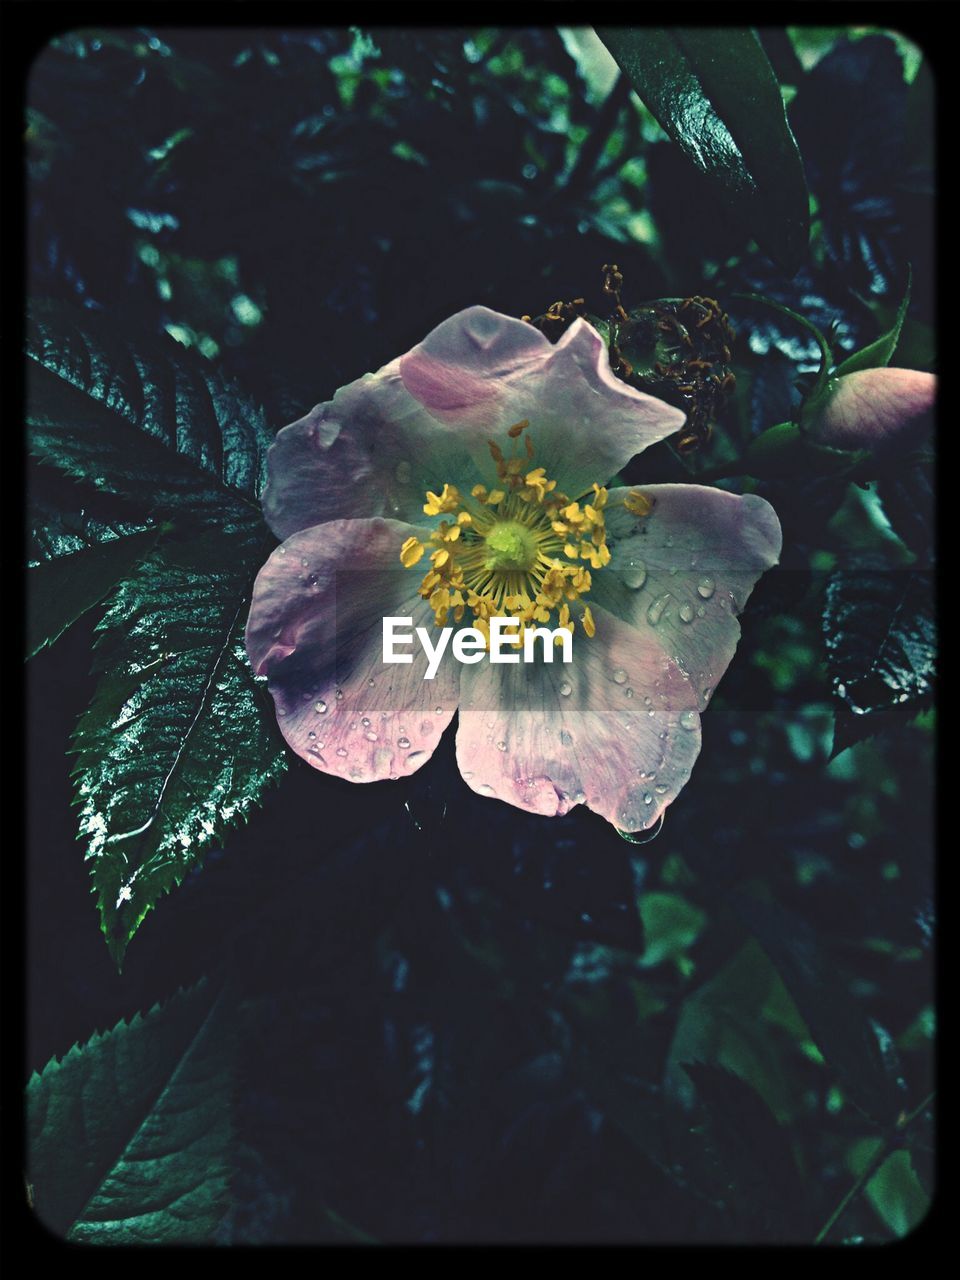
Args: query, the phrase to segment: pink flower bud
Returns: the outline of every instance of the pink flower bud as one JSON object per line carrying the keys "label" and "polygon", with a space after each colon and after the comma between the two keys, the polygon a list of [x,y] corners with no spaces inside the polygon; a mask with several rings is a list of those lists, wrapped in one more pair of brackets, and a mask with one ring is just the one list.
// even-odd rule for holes
{"label": "pink flower bud", "polygon": [[901,448],[912,446],[923,435],[925,414],[932,408],[936,395],[936,376],[932,373],[896,368],[875,368],[854,372],[841,376],[824,404],[813,415],[809,425],[811,433],[820,443],[843,449],[879,449],[894,446]]}

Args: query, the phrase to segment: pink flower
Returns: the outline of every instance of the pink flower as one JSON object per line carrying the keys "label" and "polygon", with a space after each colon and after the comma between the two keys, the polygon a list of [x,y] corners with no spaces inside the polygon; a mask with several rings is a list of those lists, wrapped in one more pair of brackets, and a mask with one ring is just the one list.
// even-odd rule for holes
{"label": "pink flower", "polygon": [[[280,432],[270,454],[263,513],[282,542],[257,577],[245,636],[253,670],[268,677],[282,732],[295,753],[322,771],[364,783],[407,776],[426,763],[458,708],[457,758],[469,787],[537,814],[562,814],[581,802],[622,829],[650,827],[687,781],[700,746],[700,713],[733,655],[740,631],[736,618],[760,575],[778,560],[782,533],[772,508],[759,497],[688,485],[604,488],[632,457],[682,426],[683,413],[615,378],[600,334],[580,319],[553,346],[532,325],[474,306],[443,322],[405,356],[337,391],[334,397]],[[438,624],[470,624],[487,633],[491,616],[575,632],[572,660],[512,664],[461,664],[448,652],[431,681],[418,643],[405,666],[383,663],[382,618],[406,617],[435,637]]]}
{"label": "pink flower", "polygon": [[896,368],[881,367],[857,371],[841,376],[828,393],[824,403],[816,409],[809,424],[811,432],[820,443],[843,449],[883,448],[895,443],[901,446],[912,444],[925,416],[933,406],[936,395],[936,376],[930,373]]}

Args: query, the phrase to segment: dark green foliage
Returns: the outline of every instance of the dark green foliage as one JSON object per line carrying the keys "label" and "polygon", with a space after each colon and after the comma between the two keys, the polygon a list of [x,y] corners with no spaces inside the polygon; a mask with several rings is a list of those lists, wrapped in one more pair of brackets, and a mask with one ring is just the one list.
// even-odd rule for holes
{"label": "dark green foliage", "polygon": [[776,77],[754,32],[724,28],[682,29],[601,27],[599,32],[639,95],[688,158],[712,183],[735,221],[742,221],[763,245],[793,273],[806,259],[808,232],[808,195],[801,159],[786,118]]}
{"label": "dark green foliage", "polygon": [[233,1032],[220,1000],[212,1003],[209,988],[205,984],[93,1037],[33,1075],[27,1087],[29,1159],[28,1178],[34,1210],[45,1227],[61,1239],[92,1245],[193,1244],[209,1243],[226,1210],[230,1165]]}
{"label": "dark green foliage", "polygon": [[30,570],[27,585],[28,607],[27,658],[34,656],[40,649],[54,643],[64,630],[102,599],[150,550],[156,540],[156,531],[146,530],[116,537],[68,555],[49,560]]}
{"label": "dark green foliage", "polygon": [[89,709],[79,721],[74,738],[76,795],[103,931],[118,962],[146,913],[202,859],[203,853],[257,804],[264,789],[281,775],[285,762],[279,738],[265,713],[242,643],[250,586],[263,555],[263,532],[251,520],[246,530],[208,533],[162,547],[116,590],[100,625],[95,657],[100,680]]}
{"label": "dark green foliage", "polygon": [[255,513],[262,480],[263,457],[270,438],[257,407],[196,356],[169,344],[152,343],[150,354],[101,321],[52,304],[35,306],[28,320],[27,438],[33,456],[98,490],[137,502],[157,515],[177,516],[186,521],[212,520],[228,525]]}
{"label": "dark green foliage", "polygon": [[828,582],[824,612],[825,643],[836,705],[833,755],[881,730],[904,723],[931,704],[936,674],[936,631],[931,574],[917,570],[864,568],[839,570]]}

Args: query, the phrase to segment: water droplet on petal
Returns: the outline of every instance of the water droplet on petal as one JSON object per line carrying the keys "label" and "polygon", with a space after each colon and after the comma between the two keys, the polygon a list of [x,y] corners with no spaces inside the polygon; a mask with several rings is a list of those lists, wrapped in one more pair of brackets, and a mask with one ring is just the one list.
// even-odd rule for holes
{"label": "water droplet on petal", "polygon": [[681,713],[679,720],[679,724],[684,730],[691,731],[697,727],[699,717],[694,709],[688,708]]}
{"label": "water droplet on petal", "polygon": [[422,751],[413,751],[407,758],[407,762],[412,763],[426,759],[429,753]]}
{"label": "water droplet on petal", "polygon": [[316,738],[317,734],[313,731],[308,732],[308,738],[312,740]]}
{"label": "water droplet on petal", "polygon": [[682,622],[687,623],[691,623],[695,615],[694,614],[694,609],[692,605],[688,603],[684,603],[679,610],[679,616]]}
{"label": "water droplet on petal", "polygon": [[709,576],[701,579],[697,587],[698,594],[704,599],[709,599],[714,594],[716,585],[714,580]]}
{"label": "water droplet on petal", "polygon": [[703,689],[702,694],[703,698],[705,702],[711,697],[713,691],[711,687],[708,686]]}
{"label": "water droplet on petal", "polygon": [[306,558],[301,558],[301,567],[308,567],[310,561]]}
{"label": "water droplet on petal", "polygon": [[666,785],[662,784],[658,784],[654,789],[657,795],[663,795],[667,793],[668,789]]}
{"label": "water droplet on petal", "polygon": [[634,691],[632,687],[627,687],[624,692],[626,698],[634,698]]}
{"label": "water droplet on petal", "polygon": [[567,681],[562,681],[559,686],[559,692],[562,697],[568,697],[572,691],[572,685]]}
{"label": "water droplet on petal", "polygon": [[342,701],[344,696],[342,688],[337,688],[335,696],[337,701]]}
{"label": "water droplet on petal", "polygon": [[338,747],[336,751],[336,755],[340,757],[346,757],[348,753],[346,749],[342,747]]}
{"label": "water droplet on petal", "polygon": [[507,743],[503,740],[501,740],[496,743],[496,747],[499,751],[504,752],[507,748]]}
{"label": "water droplet on petal", "polygon": [[366,733],[365,736],[367,740],[372,742],[378,740],[378,734],[371,730]]}
{"label": "water droplet on petal", "polygon": [[411,744],[409,738],[405,737],[400,737],[397,744],[400,748],[405,750],[409,748]]}
{"label": "water droplet on petal", "polygon": [[626,671],[622,668],[617,668],[612,672],[611,677],[614,683],[621,685],[626,683],[627,677]]}
{"label": "water droplet on petal", "polygon": [[643,795],[643,803],[646,805],[650,805],[653,800],[652,794],[646,791]]}
{"label": "water droplet on petal", "polygon": [[622,572],[623,581],[626,586],[631,589],[636,590],[642,587],[646,581],[647,573],[646,565],[641,561],[634,561],[627,565]]}
{"label": "water droplet on petal", "polygon": [[664,593],[651,603],[647,611],[647,619],[651,625],[657,625],[660,621],[668,604],[672,597],[670,593]]}
{"label": "water droplet on petal", "polygon": [[560,733],[560,740],[563,745],[570,746],[573,740],[572,735],[568,730],[562,729]]}

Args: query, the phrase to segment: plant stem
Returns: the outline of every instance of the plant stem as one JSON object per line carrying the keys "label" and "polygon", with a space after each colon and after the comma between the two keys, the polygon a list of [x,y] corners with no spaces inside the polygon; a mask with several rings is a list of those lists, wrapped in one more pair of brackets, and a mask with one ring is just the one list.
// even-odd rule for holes
{"label": "plant stem", "polygon": [[857,1178],[814,1239],[814,1246],[823,1243],[834,1226],[848,1207],[866,1186],[902,1138],[902,1136],[913,1122],[932,1102],[936,1093],[932,1092],[910,1113],[902,1113],[891,1132],[884,1137],[874,1155]]}

